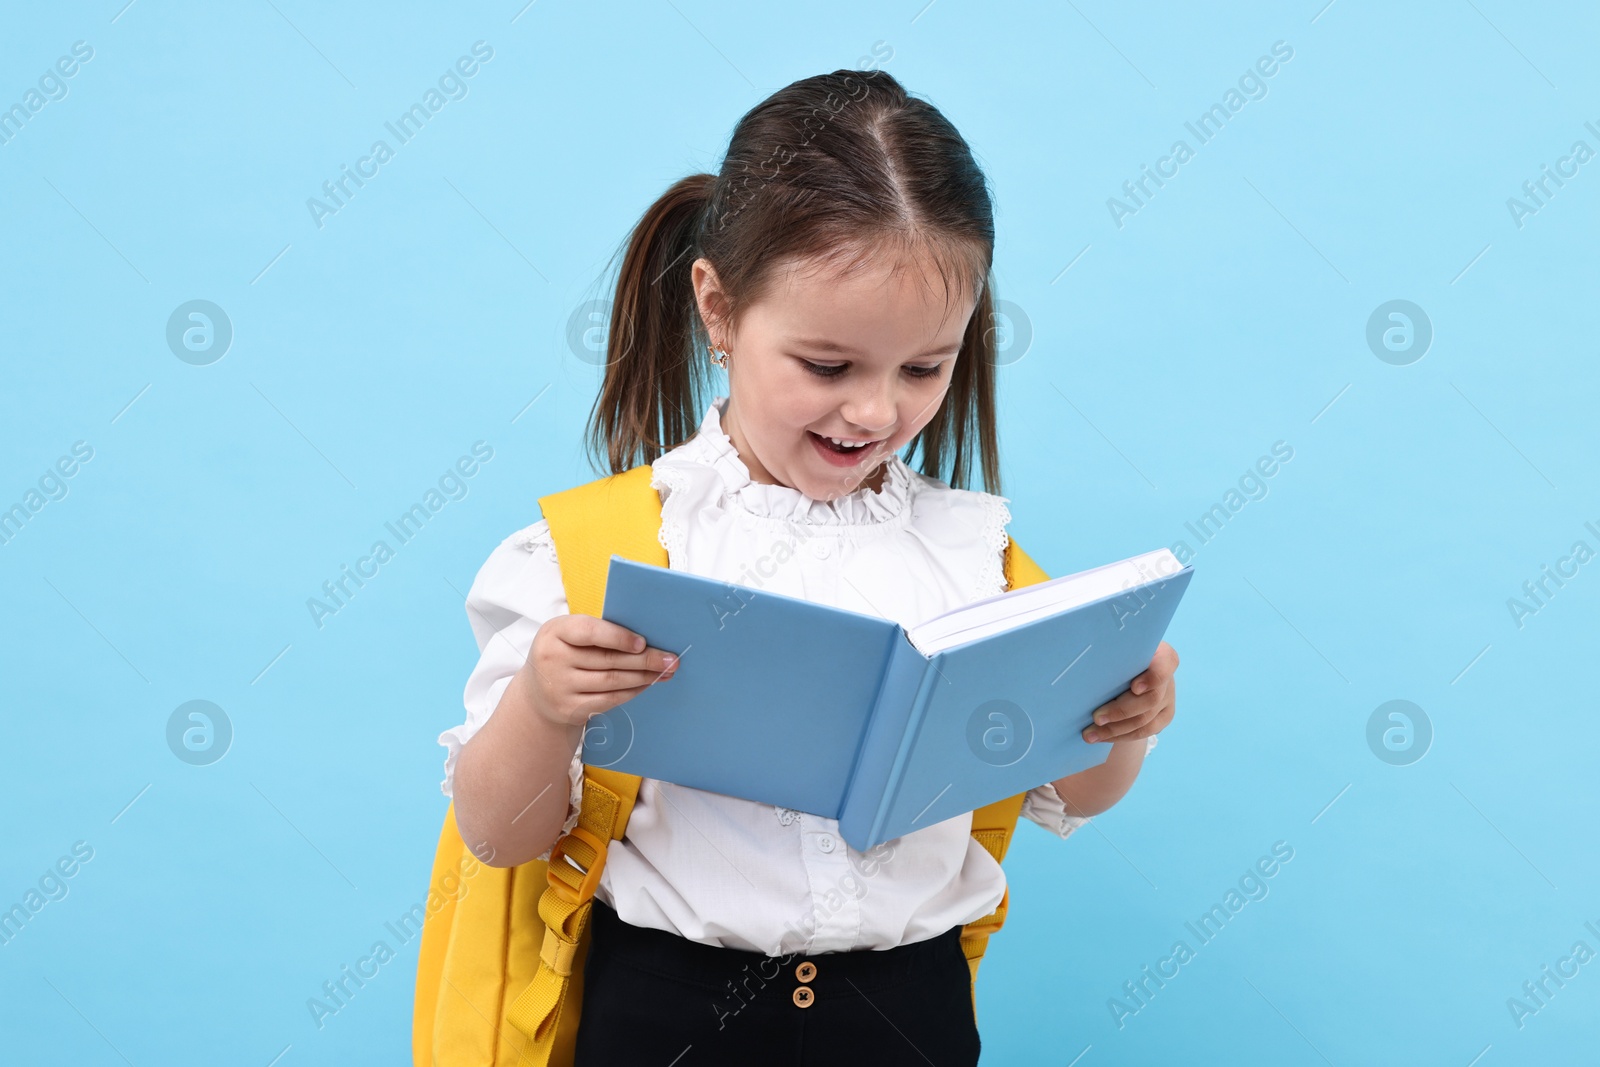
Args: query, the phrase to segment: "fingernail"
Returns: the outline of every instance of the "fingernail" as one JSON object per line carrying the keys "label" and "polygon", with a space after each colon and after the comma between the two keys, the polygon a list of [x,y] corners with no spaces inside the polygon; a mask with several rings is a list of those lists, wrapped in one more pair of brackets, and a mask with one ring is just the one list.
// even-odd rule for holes
{"label": "fingernail", "polygon": [[668,655],[664,657],[664,669],[669,671],[675,669],[678,663],[677,657],[672,655]]}
{"label": "fingernail", "polygon": [[1094,742],[1098,740],[1098,731],[1092,729],[1088,729],[1083,736],[1087,742]]}

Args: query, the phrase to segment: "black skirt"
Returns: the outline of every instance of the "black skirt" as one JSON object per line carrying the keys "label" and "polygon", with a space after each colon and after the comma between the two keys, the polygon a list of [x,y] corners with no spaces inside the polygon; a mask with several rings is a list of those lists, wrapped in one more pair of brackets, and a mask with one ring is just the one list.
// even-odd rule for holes
{"label": "black skirt", "polygon": [[890,949],[780,956],[711,946],[660,930],[627,925],[605,902],[594,899],[574,1067],[706,1067],[759,1064],[765,1067],[836,1067],[840,1064],[870,1063],[877,1067],[972,1067],[978,1063],[980,1042],[972,1005],[970,971],[959,943],[959,926],[930,939]]}

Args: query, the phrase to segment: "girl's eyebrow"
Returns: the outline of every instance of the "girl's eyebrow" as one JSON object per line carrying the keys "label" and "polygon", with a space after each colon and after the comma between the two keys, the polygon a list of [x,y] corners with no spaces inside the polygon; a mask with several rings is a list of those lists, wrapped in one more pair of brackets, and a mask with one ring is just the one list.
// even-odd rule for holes
{"label": "girl's eyebrow", "polygon": [[[844,355],[860,355],[860,351],[850,346],[827,339],[798,337],[791,339],[791,343],[816,350]],[[948,345],[933,348],[910,358],[920,359],[949,354],[959,348],[959,342],[955,345]]]}

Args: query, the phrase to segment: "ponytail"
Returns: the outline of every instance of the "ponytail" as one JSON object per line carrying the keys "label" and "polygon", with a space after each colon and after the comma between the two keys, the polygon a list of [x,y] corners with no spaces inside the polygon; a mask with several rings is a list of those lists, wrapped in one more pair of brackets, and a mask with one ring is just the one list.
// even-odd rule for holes
{"label": "ponytail", "polygon": [[589,420],[587,444],[592,456],[613,474],[652,460],[694,434],[701,418],[700,402],[711,381],[704,361],[695,358],[699,326],[689,270],[699,225],[717,179],[712,174],[696,174],[677,181],[651,206],[629,236],[614,295],[607,339],[604,379]]}
{"label": "ponytail", "polygon": [[951,384],[940,409],[907,448],[912,458],[920,454],[922,472],[938,479],[948,467],[947,485],[964,488],[973,479],[973,458],[977,458],[986,492],[1001,494],[995,401],[998,346],[995,337],[993,280],[981,290],[966,331]]}

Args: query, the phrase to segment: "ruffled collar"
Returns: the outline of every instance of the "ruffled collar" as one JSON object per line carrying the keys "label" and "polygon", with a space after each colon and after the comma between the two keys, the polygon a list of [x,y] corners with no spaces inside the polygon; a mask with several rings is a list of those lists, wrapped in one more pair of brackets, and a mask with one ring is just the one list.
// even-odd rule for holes
{"label": "ruffled collar", "polygon": [[831,501],[818,501],[791,487],[755,482],[720,423],[728,398],[718,396],[711,402],[695,436],[657,459],[657,464],[691,463],[710,467],[719,474],[725,499],[750,514],[765,518],[822,525],[867,525],[891,521],[904,513],[911,494],[913,474],[897,453],[885,460],[885,473],[879,490],[863,488]]}

